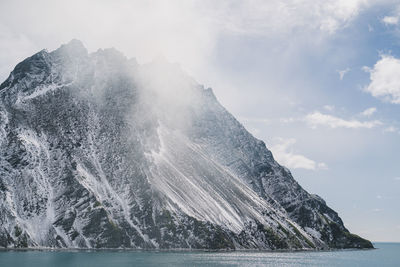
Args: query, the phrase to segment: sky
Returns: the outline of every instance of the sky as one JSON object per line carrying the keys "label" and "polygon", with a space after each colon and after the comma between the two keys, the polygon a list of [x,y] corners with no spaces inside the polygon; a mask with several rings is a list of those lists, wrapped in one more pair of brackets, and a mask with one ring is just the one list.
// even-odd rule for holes
{"label": "sky", "polygon": [[140,63],[146,63],[160,56],[180,65],[182,69],[200,83],[212,88],[220,102],[257,138],[264,140],[278,162],[290,168],[296,180],[307,190],[324,198],[329,206],[338,212],[349,230],[373,241],[400,242],[400,0],[274,0],[222,1],[202,0],[141,1],[71,0],[67,1],[47,0],[28,1],[14,0],[0,0],[0,80],[4,81],[17,63],[43,49],[53,50],[75,38],[81,40],[92,53],[100,48],[114,47],[130,58],[134,57]]}

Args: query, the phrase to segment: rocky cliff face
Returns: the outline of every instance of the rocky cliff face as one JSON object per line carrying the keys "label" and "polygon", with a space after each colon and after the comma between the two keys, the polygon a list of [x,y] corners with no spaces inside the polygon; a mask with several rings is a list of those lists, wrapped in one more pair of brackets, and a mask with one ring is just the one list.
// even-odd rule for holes
{"label": "rocky cliff face", "polygon": [[52,52],[42,51],[18,64],[0,88],[0,245],[4,247],[125,248],[289,249],[312,248],[361,248],[372,247],[370,242],[348,232],[337,213],[328,207],[320,197],[307,193],[293,178],[289,170],[277,163],[263,142],[255,138],[228,112],[217,101],[211,89],[205,89],[183,73],[178,67],[161,60],[145,65],[139,65],[112,48],[89,54],[79,41],[74,40]]}

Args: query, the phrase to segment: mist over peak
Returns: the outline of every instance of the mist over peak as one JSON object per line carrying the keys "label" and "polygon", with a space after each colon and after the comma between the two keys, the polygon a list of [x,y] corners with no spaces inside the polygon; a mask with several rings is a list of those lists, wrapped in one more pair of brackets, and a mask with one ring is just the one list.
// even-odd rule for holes
{"label": "mist over peak", "polygon": [[63,52],[65,52],[69,54],[75,54],[76,56],[81,55],[88,54],[88,52],[86,48],[82,42],[80,40],[76,39],[72,39],[71,41],[66,44],[61,45],[56,51]]}

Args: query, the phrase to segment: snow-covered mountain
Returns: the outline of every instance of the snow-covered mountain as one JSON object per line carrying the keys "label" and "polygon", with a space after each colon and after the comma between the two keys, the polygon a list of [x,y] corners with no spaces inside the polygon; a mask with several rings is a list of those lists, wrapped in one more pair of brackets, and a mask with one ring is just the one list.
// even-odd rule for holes
{"label": "snow-covered mountain", "polygon": [[339,216],[320,197],[307,193],[293,178],[289,170],[277,163],[263,142],[255,138],[228,112],[218,102],[211,89],[206,89],[182,72],[179,67],[161,59],[142,66],[111,48],[89,54],[79,41],[74,40],[52,52],[42,51],[18,64],[0,88],[0,245],[4,247],[133,248],[277,249],[373,247],[370,242],[350,233],[344,226]]}

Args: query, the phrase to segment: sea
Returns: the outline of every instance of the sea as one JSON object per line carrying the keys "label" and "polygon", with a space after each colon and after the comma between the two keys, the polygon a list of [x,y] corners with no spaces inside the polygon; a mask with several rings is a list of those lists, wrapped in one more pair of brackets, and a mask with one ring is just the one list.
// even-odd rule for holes
{"label": "sea", "polygon": [[317,266],[321,267],[334,266],[360,266],[364,267],[371,266],[393,266],[400,267],[400,243],[374,243],[376,249],[364,250],[309,251],[289,252],[241,251],[223,252],[189,251],[147,251],[95,250],[53,250],[0,250],[0,267],[87,267],[117,267],[150,266],[270,266]]}

